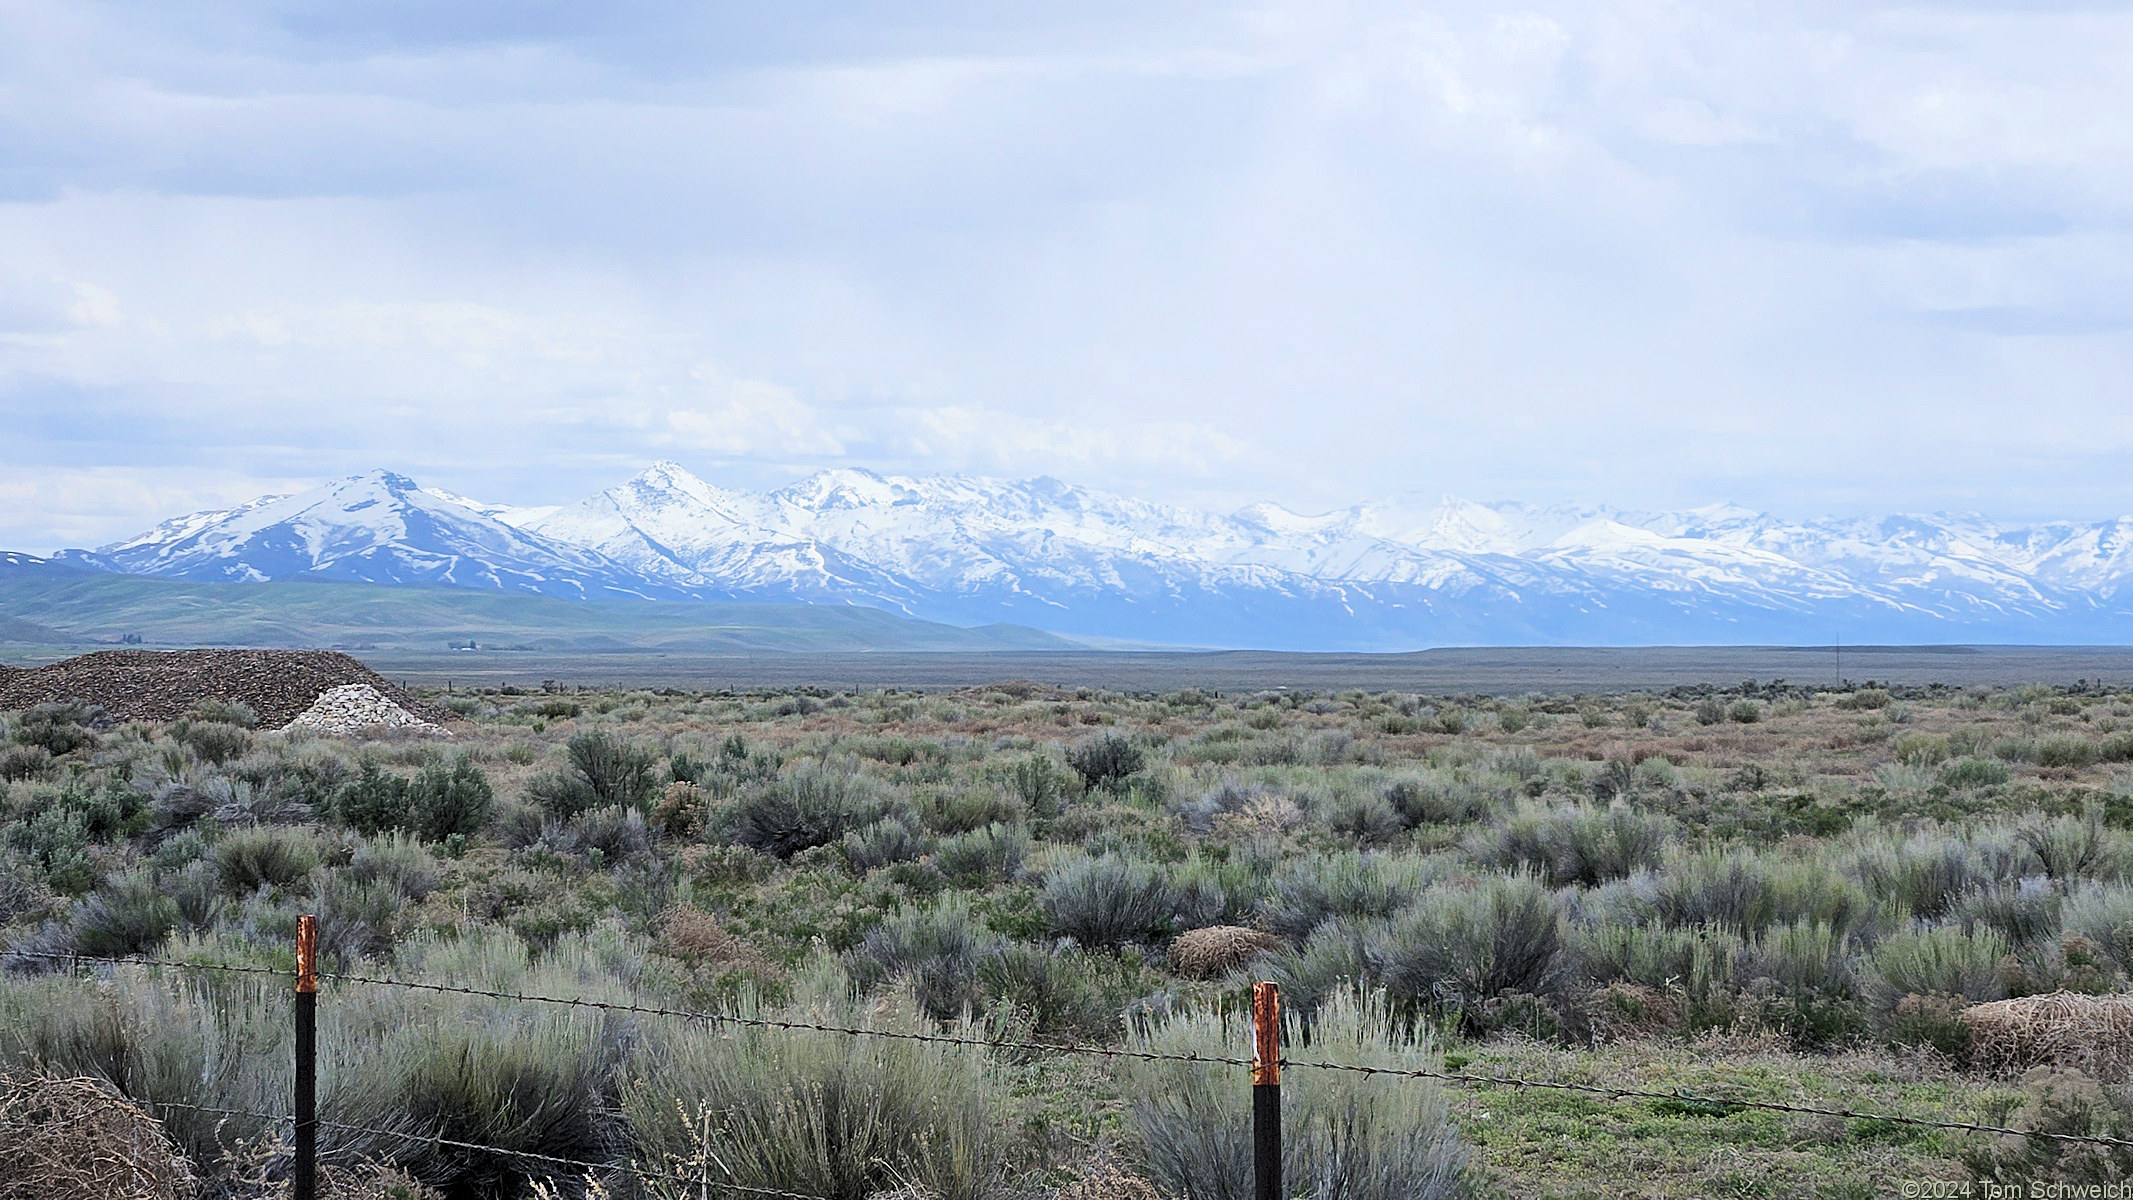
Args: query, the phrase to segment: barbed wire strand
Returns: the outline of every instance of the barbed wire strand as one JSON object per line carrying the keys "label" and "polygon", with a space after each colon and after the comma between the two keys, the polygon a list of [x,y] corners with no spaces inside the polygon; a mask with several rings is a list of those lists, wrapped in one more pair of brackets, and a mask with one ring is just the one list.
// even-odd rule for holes
{"label": "barbed wire strand", "polygon": [[[621,1172],[637,1176],[785,1200],[829,1200],[816,1195],[761,1187],[657,1168],[599,1163],[448,1138],[439,1135],[413,1133],[321,1119],[316,1123],[322,1128],[379,1136],[537,1161],[554,1166],[590,1172],[610,1173]],[[151,1102],[148,1107],[194,1111],[228,1117],[243,1117],[275,1122],[293,1122],[292,1116],[177,1102]]]}
{"label": "barbed wire strand", "polygon": [[[1143,1051],[1075,1043],[1004,1041],[771,1018],[524,993],[321,971],[320,980],[574,1008],[676,1018],[715,1024],[881,1038],[914,1042],[1160,1062],[1245,1067],[1253,1065],[1249,1058]],[[1663,1091],[1502,1076],[1284,1059],[1284,1067],[1432,1080],[1464,1087],[1487,1085],[1521,1089],[1567,1091],[1618,1099],[1637,1099],[1830,1117],[2133,1149],[2133,1140],[2102,1135],[2019,1129],[2005,1126],[1776,1101],[1709,1096],[1681,1090]],[[32,953],[28,956],[68,961],[230,971],[288,976],[289,972],[167,960]]]}

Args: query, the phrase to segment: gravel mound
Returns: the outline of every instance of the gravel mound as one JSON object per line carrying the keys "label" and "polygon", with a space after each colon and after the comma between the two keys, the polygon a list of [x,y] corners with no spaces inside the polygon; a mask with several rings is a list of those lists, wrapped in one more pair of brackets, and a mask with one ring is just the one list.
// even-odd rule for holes
{"label": "gravel mound", "polygon": [[169,721],[207,700],[242,702],[257,714],[262,728],[280,728],[312,706],[327,690],[349,684],[366,684],[405,711],[426,721],[442,721],[443,714],[411,697],[347,654],[322,651],[242,650],[101,651],[29,670],[0,669],[0,709],[22,709],[49,701],[76,700],[100,705],[116,720]]}
{"label": "gravel mound", "polygon": [[321,694],[313,705],[290,721],[284,728],[305,730],[328,735],[343,736],[384,729],[406,729],[444,734],[439,726],[413,714],[368,684],[354,683],[332,688]]}

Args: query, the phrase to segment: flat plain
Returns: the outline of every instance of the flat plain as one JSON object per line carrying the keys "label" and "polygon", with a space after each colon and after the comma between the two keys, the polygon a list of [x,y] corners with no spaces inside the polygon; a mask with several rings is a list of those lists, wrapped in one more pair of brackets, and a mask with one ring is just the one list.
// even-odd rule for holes
{"label": "flat plain", "polygon": [[[543,1174],[510,1151],[598,1161],[612,1191],[630,1195],[645,1164],[691,1164],[736,1184],[846,1200],[890,1194],[976,1199],[1243,1195],[1244,1074],[1217,1063],[1104,1057],[1046,1047],[1226,1058],[1244,1052],[1241,1006],[1251,980],[1278,981],[1290,1010],[1290,1058],[1422,1074],[1288,1073],[1295,1174],[1318,1196],[1885,1196],[1917,1181],[2098,1181],[2133,1168],[2121,1148],[1909,1124],[1894,1117],[2113,1138],[2133,1134],[2121,1059],[2072,1030],[2047,1052],[1995,1040],[1995,1015],[2034,996],[2124,997],[2133,967],[2133,690],[2107,685],[1621,688],[1130,690],[1024,682],[930,689],[466,686],[426,694],[456,716],[449,738],[335,739],[245,728],[245,713],[211,705],[176,722],[108,727],[63,706],[6,716],[0,1070],[88,1075],[145,1102],[286,1113],[286,988],[138,966],[54,972],[51,956],[148,954],[193,964],[284,969],[296,913],[319,911],[332,970],[472,992],[328,986],[327,1118],[389,1133],[324,1139],[336,1170],[394,1170],[443,1196],[517,1196]],[[172,1148],[234,1197],[273,1124],[175,1113]],[[2035,675],[2046,656],[1972,651],[1911,655]],[[2052,662],[2093,681],[2121,658],[2067,651]],[[1726,651],[1725,667],[1779,676],[1782,653]],[[952,1039],[866,1041],[812,1025]],[[520,992],[624,1007],[527,1007]]]}
{"label": "flat plain", "polygon": [[390,677],[431,685],[538,686],[542,680],[597,687],[679,688],[690,690],[786,688],[952,690],[1017,679],[1073,688],[1150,692],[1195,688],[1231,693],[1275,688],[1386,691],[1439,695],[1648,691],[1707,684],[1730,686],[1749,680],[1832,687],[1842,681],[1949,687],[2094,684],[2133,685],[2133,648],[2113,646],[1895,646],[1661,647],[1444,648],[1397,654],[1321,654],[1236,650],[738,653],[358,651],[369,665]]}

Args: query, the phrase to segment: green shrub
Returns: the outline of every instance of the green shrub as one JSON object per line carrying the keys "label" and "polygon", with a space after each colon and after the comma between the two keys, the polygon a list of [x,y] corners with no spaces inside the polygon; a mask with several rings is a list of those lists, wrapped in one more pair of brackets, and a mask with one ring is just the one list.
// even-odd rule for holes
{"label": "green shrub", "polygon": [[860,828],[885,815],[889,804],[878,784],[856,773],[813,762],[751,787],[737,803],[733,816],[735,843],[782,858],[841,839],[848,829]]}
{"label": "green shrub", "polygon": [[2133,976],[2133,889],[2122,884],[2088,882],[2071,891],[2059,913],[2061,927],[2065,933],[2083,937],[2091,943],[2121,971]]}
{"label": "green shrub", "polygon": [[1757,723],[1761,720],[1763,709],[1759,703],[1750,699],[1743,699],[1735,702],[1726,709],[1726,716],[1730,721],[1743,724]]}
{"label": "green shrub", "polygon": [[2010,780],[2010,772],[2004,763],[1992,758],[1966,757],[1946,763],[1940,768],[1941,783],[1953,788],[1983,787],[2002,785]]}
{"label": "green shrub", "polygon": [[255,827],[228,832],[215,846],[213,858],[222,890],[231,896],[246,896],[264,887],[285,891],[295,890],[321,861],[318,840],[302,830],[266,827]]}
{"label": "green shrub", "polygon": [[1731,1023],[1736,1013],[1735,1000],[1749,959],[1748,944],[1736,930],[1710,925],[1674,928],[1655,923],[1634,924],[1603,922],[1581,923],[1575,930],[1575,950],[1580,963],[1596,982],[1636,984],[1660,992],[1677,994],[1686,1002],[1685,1023],[1692,1028],[1721,1027]]}
{"label": "green shrub", "polygon": [[566,747],[570,765],[568,772],[544,774],[528,782],[526,797],[559,820],[566,820],[590,809],[620,805],[649,811],[658,787],[654,752],[636,743],[615,737],[602,729],[573,735]]}
{"label": "green shrub", "polygon": [[[1286,1196],[1325,1200],[1435,1200],[1475,1194],[1467,1172],[1468,1153],[1457,1136],[1440,1090],[1419,1078],[1298,1068],[1284,1078],[1283,1176]],[[1143,1149],[1151,1181],[1185,1200],[1240,1200],[1254,1193],[1249,1089],[1236,1085],[1236,1068],[1199,1062],[1128,1060],[1122,1073],[1129,1119]],[[1424,1032],[1395,1018],[1382,995],[1341,990],[1326,1000],[1306,1027],[1291,1015],[1283,1022],[1290,1060],[1380,1068],[1386,1072],[1443,1070],[1443,1057]],[[1169,1017],[1130,1036],[1130,1049],[1185,1058],[1236,1058],[1250,1055],[1250,1022],[1195,1009]]]}
{"label": "green shrub", "polygon": [[1053,759],[1045,755],[1026,755],[1011,764],[1001,773],[1002,782],[1033,816],[1047,819],[1057,816],[1078,776],[1062,773]]}
{"label": "green shrub", "polygon": [[14,745],[0,752],[0,780],[8,782],[41,779],[51,774],[56,759],[43,745]]}
{"label": "green shrub", "polygon": [[1937,734],[1911,733],[1897,739],[1891,748],[1895,760],[1908,765],[1926,767],[1937,766],[1949,757],[1951,750],[1948,738]]}
{"label": "green shrub", "polygon": [[1145,759],[1142,750],[1126,737],[1113,733],[1105,733],[1086,738],[1068,749],[1066,755],[1067,763],[1081,779],[1085,788],[1117,791],[1126,779],[1142,769]]}
{"label": "green shrub", "polygon": [[1382,795],[1409,827],[1426,824],[1462,824],[1486,817],[1496,805],[1497,797],[1490,789],[1475,781],[1443,773],[1432,772],[1427,774],[1410,774],[1396,779],[1384,788]]}
{"label": "green shrub", "polygon": [[657,788],[654,766],[656,758],[652,751],[634,742],[616,738],[604,731],[597,730],[573,736],[566,745],[572,766],[604,805],[622,805],[648,810]]}
{"label": "green shrub", "polygon": [[243,702],[217,699],[209,699],[193,706],[186,715],[191,721],[226,724],[249,730],[257,727],[259,719],[255,710]]}
{"label": "green shrub", "polygon": [[173,730],[179,743],[191,749],[204,763],[221,764],[243,756],[251,747],[251,735],[240,725],[216,721],[182,721]]}
{"label": "green shrub", "polygon": [[72,703],[44,703],[36,706],[24,714],[13,730],[13,739],[20,745],[37,748],[56,758],[66,756],[79,750],[95,748],[100,740],[89,724],[104,720],[102,709],[97,706]]}
{"label": "green shrub", "polygon": [[1719,696],[1713,695],[1705,697],[1699,701],[1694,710],[1695,718],[1699,724],[1707,726],[1721,724],[1727,719],[1728,707],[1724,699]]}
{"label": "green shrub", "polygon": [[447,768],[441,763],[433,763],[425,768],[410,786],[409,807],[413,830],[426,842],[441,842],[455,834],[473,836],[485,829],[492,813],[494,794],[485,772],[463,753]]}
{"label": "green shrub", "polygon": [[90,831],[80,811],[59,805],[54,805],[0,828],[0,843],[26,857],[42,874],[46,883],[60,893],[78,896],[88,891],[96,882],[97,870],[89,848],[91,841]]}
{"label": "green shrub", "polygon": [[2067,897],[2065,892],[2041,879],[2032,877],[2019,880],[2003,880],[1978,886],[1964,893],[1948,908],[1948,915],[1967,929],[1982,927],[1998,931],[2019,951],[2036,944],[2057,944],[2062,928],[2062,913]]}
{"label": "green shrub", "polygon": [[1132,943],[1153,944],[1170,933],[1174,925],[1176,899],[1162,873],[1151,866],[1110,855],[1072,859],[1049,870],[1038,902],[1051,931],[1087,947],[1113,947]]}
{"label": "green shrub", "polygon": [[2099,759],[2096,744],[2078,735],[2057,735],[2040,740],[2036,747],[2034,760],[2039,767],[2081,769],[2092,765]]}
{"label": "green shrub", "polygon": [[1888,690],[1877,688],[1860,688],[1838,701],[1838,706],[1845,709],[1857,711],[1867,711],[1884,709],[1891,703],[1892,697]]}
{"label": "green shrub", "polygon": [[735,1015],[912,1033],[942,1032],[981,1043],[973,1045],[840,1035],[797,1029],[677,1026],[640,1046],[629,1062],[620,1099],[634,1150],[646,1162],[698,1165],[732,1184],[826,1197],[868,1197],[907,1187],[939,1200],[995,1200],[1003,1194],[1014,1123],[1000,1119],[1007,1104],[979,1029],[958,1023],[942,1029],[924,1018],[909,997],[862,1004],[853,1001],[847,979],[832,965],[817,964],[796,979],[792,1004],[774,1009],[746,990],[734,1006]]}
{"label": "green shrub", "polygon": [[367,759],[361,765],[358,776],[344,784],[335,795],[332,806],[334,815],[343,825],[360,834],[370,835],[407,828],[411,820],[411,804],[409,780],[387,772],[375,761]]}

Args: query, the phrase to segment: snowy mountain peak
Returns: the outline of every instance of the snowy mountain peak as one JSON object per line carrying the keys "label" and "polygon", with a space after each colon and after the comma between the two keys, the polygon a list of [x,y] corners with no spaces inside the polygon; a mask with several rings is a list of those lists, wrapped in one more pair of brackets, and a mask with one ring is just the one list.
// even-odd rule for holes
{"label": "snowy mountain peak", "polygon": [[565,508],[526,508],[481,502],[382,470],[169,521],[128,542],[58,556],[101,569],[205,579],[329,578],[520,589],[559,595],[769,599],[870,605],[953,623],[1019,622],[1062,633],[1196,644],[1318,649],[1398,649],[1451,643],[1798,642],[1831,638],[1902,641],[2125,641],[2133,630],[2133,519],[2005,527],[1969,513],[1791,521],[1728,503],[1672,513],[1630,513],[1604,507],[1481,502],[1412,492],[1313,516],[1264,502],[1219,515],[1098,491],[1053,479],[885,475],[853,467],[820,472],[765,493],[723,487],[663,460],[614,487]]}

